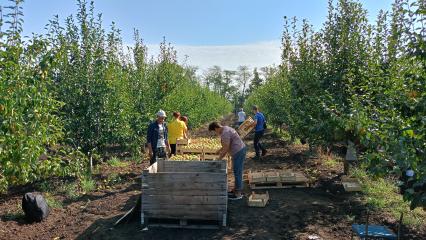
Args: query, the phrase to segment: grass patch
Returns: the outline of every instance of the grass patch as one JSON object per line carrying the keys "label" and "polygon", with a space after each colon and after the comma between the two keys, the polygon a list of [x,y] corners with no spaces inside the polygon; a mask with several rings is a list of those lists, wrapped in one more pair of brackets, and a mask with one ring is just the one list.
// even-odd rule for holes
{"label": "grass patch", "polygon": [[124,167],[129,165],[129,163],[128,162],[120,161],[117,157],[114,157],[110,158],[107,162],[107,164],[113,167]]}
{"label": "grass patch", "polygon": [[330,158],[326,158],[323,163],[324,163],[324,165],[328,168],[336,168],[340,163],[341,162],[337,159],[332,157]]}
{"label": "grass patch", "polygon": [[50,183],[46,180],[42,181],[36,184],[36,188],[40,191],[43,192],[51,192],[53,190]]}
{"label": "grass patch", "polygon": [[25,218],[25,215],[22,209],[20,204],[17,204],[15,208],[13,209],[8,209],[5,214],[1,216],[1,219],[4,221],[17,221],[17,220]]}
{"label": "grass patch", "polygon": [[85,194],[93,191],[96,187],[96,182],[90,177],[85,177],[80,180],[80,186],[82,190],[83,194]]}
{"label": "grass patch", "polygon": [[63,208],[62,202],[59,201],[54,198],[54,196],[49,193],[44,193],[44,196],[49,207],[52,208]]}
{"label": "grass patch", "polygon": [[78,187],[77,183],[73,182],[72,183],[68,183],[63,185],[61,190],[62,190],[67,198],[71,200],[75,200],[79,198],[80,196],[79,192],[78,191]]}
{"label": "grass patch", "polygon": [[107,180],[107,184],[111,186],[112,185],[118,184],[122,182],[123,180],[120,176],[120,175],[116,173],[111,173],[113,174],[108,175]]}
{"label": "grass patch", "polygon": [[404,218],[403,220],[404,224],[416,227],[423,226],[426,222],[426,212],[419,208],[414,210],[410,210],[409,206],[410,206],[409,202],[405,202],[401,194],[399,194],[399,190],[397,186],[390,179],[378,178],[374,178],[366,173],[366,171],[358,168],[352,170],[352,175],[356,177],[361,183],[365,196],[365,200],[367,204],[376,208],[383,211],[391,213],[395,219],[399,219],[401,211],[404,213]]}
{"label": "grass patch", "polygon": [[290,134],[289,132],[285,130],[281,130],[277,128],[273,128],[272,131],[274,136],[285,142],[291,142],[292,139]]}

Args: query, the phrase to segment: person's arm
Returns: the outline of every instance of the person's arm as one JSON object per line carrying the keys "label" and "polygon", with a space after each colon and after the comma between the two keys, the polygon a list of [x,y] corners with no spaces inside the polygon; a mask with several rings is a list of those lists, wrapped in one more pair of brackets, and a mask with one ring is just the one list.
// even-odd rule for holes
{"label": "person's arm", "polygon": [[184,129],[183,134],[184,132],[184,138],[187,139],[188,139],[188,129],[185,123],[182,124],[184,125],[182,125]]}
{"label": "person's arm", "polygon": [[219,155],[218,160],[224,159],[222,158],[229,152],[230,148],[231,139],[229,135],[228,137],[228,134],[224,134],[226,135],[222,135],[221,139],[221,143],[222,147],[221,148],[218,152]]}
{"label": "person's arm", "polygon": [[222,147],[219,151],[219,155],[218,160],[222,160],[229,151],[230,147],[230,144],[229,143],[225,143],[221,145],[223,146]]}

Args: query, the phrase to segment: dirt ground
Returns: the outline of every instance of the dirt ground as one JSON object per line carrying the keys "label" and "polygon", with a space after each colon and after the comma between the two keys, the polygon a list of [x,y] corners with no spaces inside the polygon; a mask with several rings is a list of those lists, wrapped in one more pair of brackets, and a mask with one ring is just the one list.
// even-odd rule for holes
{"label": "dirt ground", "polygon": [[[140,194],[140,175],[143,168],[147,167],[147,162],[121,167],[103,166],[97,179],[105,179],[111,174],[117,174],[122,181],[108,189],[100,189],[73,200],[68,199],[61,195],[54,195],[55,199],[62,202],[63,207],[53,209],[48,219],[40,223],[30,224],[26,223],[22,216],[13,216],[12,212],[20,208],[21,195],[26,191],[33,191],[35,186],[28,186],[11,192],[0,199],[0,239],[145,239],[314,239],[314,235],[322,239],[350,239],[351,233],[351,225],[353,221],[362,222],[364,208],[360,201],[360,195],[344,193],[342,188],[337,182],[342,171],[342,164],[338,164],[332,167],[324,165],[320,159],[307,157],[308,147],[304,145],[290,145],[268,133],[265,137],[264,143],[268,149],[268,154],[263,159],[255,161],[253,157],[252,136],[248,137],[246,142],[249,146],[249,151],[245,164],[245,170],[272,169],[289,169],[302,172],[313,178],[315,183],[309,188],[296,188],[268,190],[270,195],[270,203],[264,208],[251,208],[247,206],[246,200],[234,201],[229,201],[228,222],[228,227],[217,230],[196,230],[151,228],[146,231],[142,231],[142,226],[136,221],[113,228],[113,223],[135,204],[137,198]],[[397,221],[385,213],[373,213],[371,222],[387,225],[396,232]],[[402,231],[404,235],[403,239],[426,239],[426,227],[419,229],[409,229],[404,227]],[[210,134],[205,129],[194,132],[193,136],[205,136]],[[249,195],[251,191],[246,184],[245,195]],[[231,120],[227,117],[224,122],[229,124]]]}

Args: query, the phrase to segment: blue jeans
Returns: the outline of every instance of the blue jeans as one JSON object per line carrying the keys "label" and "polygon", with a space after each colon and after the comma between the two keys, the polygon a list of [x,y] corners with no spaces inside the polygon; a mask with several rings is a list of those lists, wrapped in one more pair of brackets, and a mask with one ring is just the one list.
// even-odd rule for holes
{"label": "blue jeans", "polygon": [[246,157],[247,147],[245,147],[232,156],[233,165],[233,169],[235,180],[235,191],[241,191],[243,188],[243,170],[244,162]]}

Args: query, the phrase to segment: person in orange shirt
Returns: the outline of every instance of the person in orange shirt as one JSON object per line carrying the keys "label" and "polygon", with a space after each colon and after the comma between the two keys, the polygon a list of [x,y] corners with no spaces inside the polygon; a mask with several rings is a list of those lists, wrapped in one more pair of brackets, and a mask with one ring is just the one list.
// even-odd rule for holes
{"label": "person in orange shirt", "polygon": [[170,155],[176,155],[176,145],[177,139],[185,138],[186,140],[187,136],[187,127],[185,123],[186,122],[181,121],[180,118],[180,113],[178,112],[174,112],[173,115],[174,118],[172,122],[168,125],[169,143],[170,143],[171,151]]}

